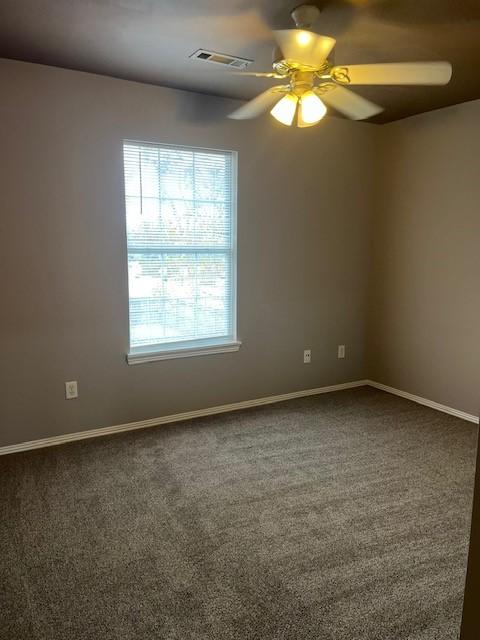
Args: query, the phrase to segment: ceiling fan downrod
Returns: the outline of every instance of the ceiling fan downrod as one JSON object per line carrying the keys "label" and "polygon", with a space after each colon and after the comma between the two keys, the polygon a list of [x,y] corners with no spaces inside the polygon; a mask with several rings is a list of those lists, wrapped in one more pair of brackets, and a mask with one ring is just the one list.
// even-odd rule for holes
{"label": "ceiling fan downrod", "polygon": [[320,16],[320,10],[317,6],[304,4],[297,7],[292,10],[291,16],[297,28],[300,29],[310,30],[312,26]]}

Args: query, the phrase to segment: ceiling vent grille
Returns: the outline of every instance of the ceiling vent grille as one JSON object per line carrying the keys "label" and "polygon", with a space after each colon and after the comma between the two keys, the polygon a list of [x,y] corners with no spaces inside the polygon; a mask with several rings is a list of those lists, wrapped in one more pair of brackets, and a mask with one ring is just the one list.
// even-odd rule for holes
{"label": "ceiling vent grille", "polygon": [[239,69],[245,69],[254,61],[252,60],[215,52],[200,49],[189,56],[192,59],[231,67]]}

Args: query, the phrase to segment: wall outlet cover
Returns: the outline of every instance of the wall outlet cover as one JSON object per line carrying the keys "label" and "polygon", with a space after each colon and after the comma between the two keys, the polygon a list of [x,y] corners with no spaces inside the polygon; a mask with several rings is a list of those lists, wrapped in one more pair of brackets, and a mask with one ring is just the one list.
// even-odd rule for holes
{"label": "wall outlet cover", "polygon": [[67,381],[69,382],[65,382],[65,395],[66,399],[73,399],[78,398],[78,388],[77,381]]}

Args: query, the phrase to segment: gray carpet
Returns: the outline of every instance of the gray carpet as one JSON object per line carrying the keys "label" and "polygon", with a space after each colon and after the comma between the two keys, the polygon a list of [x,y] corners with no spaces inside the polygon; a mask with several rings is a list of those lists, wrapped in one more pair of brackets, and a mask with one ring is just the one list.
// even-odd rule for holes
{"label": "gray carpet", "polygon": [[11,640],[396,640],[450,640],[458,637],[466,563],[477,426],[372,389],[361,388],[188,422],[0,458],[1,638]]}

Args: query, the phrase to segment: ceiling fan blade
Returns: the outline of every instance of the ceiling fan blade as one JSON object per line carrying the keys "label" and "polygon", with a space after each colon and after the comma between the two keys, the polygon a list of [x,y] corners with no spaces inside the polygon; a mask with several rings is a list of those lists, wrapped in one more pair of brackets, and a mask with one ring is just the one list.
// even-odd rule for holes
{"label": "ceiling fan blade", "polygon": [[448,62],[416,62],[414,63],[396,63],[374,64],[348,65],[334,67],[332,71],[332,77],[335,77],[335,69],[339,69],[339,73],[342,74],[342,69],[346,69],[350,80],[350,85],[445,85],[450,81],[452,74],[452,65]]}
{"label": "ceiling fan blade", "polygon": [[266,112],[281,98],[283,94],[288,92],[288,87],[280,85],[271,88],[263,92],[250,101],[243,105],[228,116],[229,118],[241,120],[254,118]]}
{"label": "ceiling fan blade", "polygon": [[333,89],[324,93],[319,93],[319,96],[324,103],[350,118],[354,120],[363,120],[373,116],[383,111],[383,108],[343,87],[338,86]]}
{"label": "ceiling fan blade", "polygon": [[287,30],[278,30],[273,32],[276,41],[282,52],[284,59],[301,63],[318,69],[326,60],[336,43],[335,39],[327,36],[319,35],[310,31],[299,29],[291,29]]}
{"label": "ceiling fan blade", "polygon": [[246,72],[242,71],[224,70],[224,73],[228,73],[230,75],[240,76],[253,77],[266,78],[285,79],[286,77],[285,75],[281,75],[277,73],[273,72]]}

